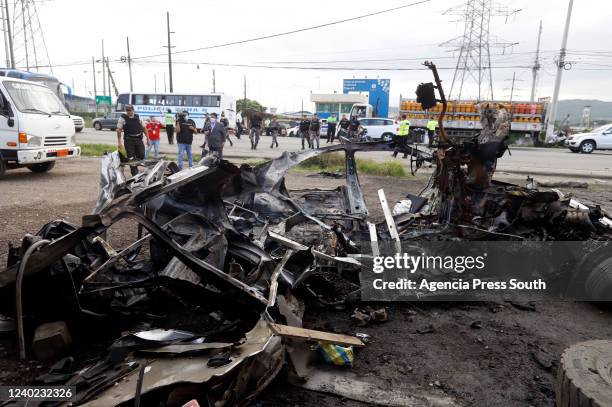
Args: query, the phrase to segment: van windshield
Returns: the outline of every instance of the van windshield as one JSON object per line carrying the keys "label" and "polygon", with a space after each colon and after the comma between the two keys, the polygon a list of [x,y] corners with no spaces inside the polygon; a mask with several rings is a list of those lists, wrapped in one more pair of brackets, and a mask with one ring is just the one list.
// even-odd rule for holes
{"label": "van windshield", "polygon": [[48,88],[44,86],[20,82],[6,81],[4,83],[11,98],[20,112],[43,114],[64,115],[69,115],[69,113],[55,94]]}

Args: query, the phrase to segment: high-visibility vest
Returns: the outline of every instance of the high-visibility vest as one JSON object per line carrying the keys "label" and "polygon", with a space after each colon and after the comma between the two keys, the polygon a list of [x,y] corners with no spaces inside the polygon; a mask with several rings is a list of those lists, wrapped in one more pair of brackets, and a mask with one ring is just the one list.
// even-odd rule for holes
{"label": "high-visibility vest", "polygon": [[175,119],[173,114],[171,113],[166,113],[165,116],[165,124],[168,125],[174,125]]}
{"label": "high-visibility vest", "polygon": [[436,127],[438,127],[438,122],[435,120],[429,120],[427,124],[427,129],[431,131],[435,131]]}
{"label": "high-visibility vest", "polygon": [[337,118],[334,116],[332,115],[328,117],[327,122],[328,123],[335,124],[337,122]]}
{"label": "high-visibility vest", "polygon": [[403,137],[403,136],[407,136],[409,135],[410,121],[408,120],[401,120],[400,123],[398,132],[398,136]]}

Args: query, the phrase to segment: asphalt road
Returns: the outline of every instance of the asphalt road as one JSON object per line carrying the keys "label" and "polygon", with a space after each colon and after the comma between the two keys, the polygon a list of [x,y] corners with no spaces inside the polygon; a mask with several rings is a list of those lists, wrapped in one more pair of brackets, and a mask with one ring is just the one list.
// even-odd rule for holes
{"label": "asphalt road", "polygon": [[[549,149],[522,147],[511,148],[511,155],[507,154],[498,161],[497,170],[512,173],[540,175],[566,175],[572,177],[612,179],[612,152],[597,151],[589,155],[573,153],[566,149]],[[302,147],[299,138],[279,137],[280,148],[270,149],[270,137],[263,136],[256,151],[251,150],[248,136],[244,135],[238,141],[233,135],[234,146],[226,145],[224,152],[226,158],[272,159],[278,157],[284,150],[295,151]],[[97,131],[93,129],[85,129],[76,135],[79,143],[93,143],[116,144],[116,133],[108,130]],[[169,145],[163,131],[160,146],[160,152],[167,154],[177,154],[177,145]],[[392,159],[388,153],[378,152],[364,153],[369,158],[378,161],[386,161]],[[194,141],[194,146],[201,144],[204,136],[198,133]],[[325,146],[326,141],[322,140],[321,146]],[[409,160],[402,160],[409,166]]]}

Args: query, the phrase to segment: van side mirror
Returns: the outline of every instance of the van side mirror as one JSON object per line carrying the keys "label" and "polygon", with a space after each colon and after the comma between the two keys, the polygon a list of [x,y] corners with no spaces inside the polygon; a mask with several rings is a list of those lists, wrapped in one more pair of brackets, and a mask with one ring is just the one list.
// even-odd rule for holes
{"label": "van side mirror", "polygon": [[10,127],[14,127],[15,123],[14,118],[10,117],[7,120],[7,125]]}

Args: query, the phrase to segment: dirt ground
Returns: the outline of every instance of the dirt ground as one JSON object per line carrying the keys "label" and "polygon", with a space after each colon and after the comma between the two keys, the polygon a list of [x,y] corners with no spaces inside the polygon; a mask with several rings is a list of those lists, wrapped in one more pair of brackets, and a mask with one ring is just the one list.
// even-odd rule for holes
{"label": "dirt ground", "polygon": [[[381,379],[389,389],[413,385],[426,389],[435,388],[455,398],[460,406],[553,406],[555,373],[560,355],[564,348],[581,340],[612,338],[612,310],[590,304],[562,301],[537,302],[534,311],[520,310],[501,300],[497,302],[477,303],[429,303],[369,304],[388,307],[390,320],[385,323],[363,327],[353,327],[349,318],[353,309],[308,309],[304,323],[308,327],[347,333],[363,332],[372,336],[372,342],[356,353],[353,371],[359,375]],[[92,211],[98,192],[99,160],[91,158],[62,163],[48,174],[33,174],[26,170],[11,171],[0,183],[0,272],[5,266],[8,243],[17,244],[26,232],[34,233],[49,220],[62,218],[78,224],[82,216]],[[281,376],[253,404],[257,406],[365,406],[365,404],[330,395],[308,392],[288,385]],[[408,193],[418,193],[427,180],[424,174],[415,178],[401,179],[359,175],[372,217],[380,219],[382,215],[376,193],[379,188],[385,189],[389,202],[395,202]],[[19,363],[11,351],[10,338],[0,337],[0,384],[22,384],[46,369],[45,365],[38,362]],[[291,172],[286,183],[290,189],[317,188],[332,188],[344,181],[300,172]],[[608,210],[612,210],[612,193],[608,184],[597,184],[588,189],[564,190],[583,200],[598,203]],[[125,223],[110,233],[110,242],[118,247],[136,233],[132,224]],[[524,184],[524,178],[501,174],[504,180]],[[429,333],[417,333],[430,326]],[[478,320],[480,328],[470,327]]]}

